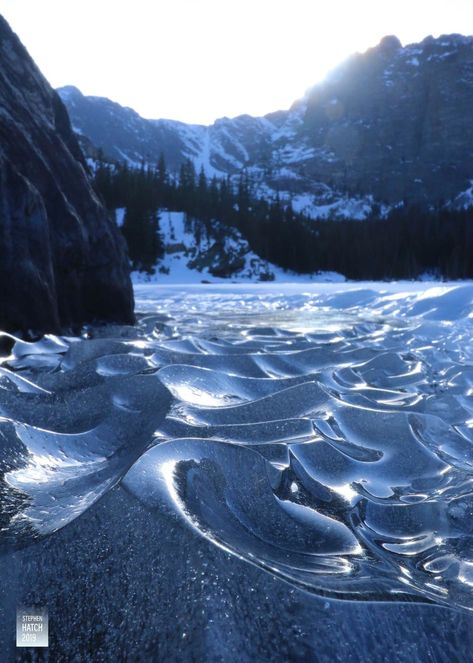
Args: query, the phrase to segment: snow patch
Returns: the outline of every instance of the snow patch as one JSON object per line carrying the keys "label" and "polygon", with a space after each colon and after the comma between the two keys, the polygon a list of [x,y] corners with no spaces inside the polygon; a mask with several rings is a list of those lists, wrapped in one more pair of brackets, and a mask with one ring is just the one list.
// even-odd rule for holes
{"label": "snow patch", "polygon": [[[139,272],[132,272],[132,280],[134,284],[154,283],[171,284],[223,283],[236,282],[259,282],[269,280],[288,282],[342,282],[346,280],[344,276],[335,272],[324,272],[312,274],[300,274],[285,270],[262,259],[252,251],[244,238],[234,229],[221,226],[218,222],[213,222],[217,229],[224,230],[224,240],[221,248],[224,256],[240,256],[241,265],[239,270],[227,277],[216,276],[211,272],[212,262],[201,269],[196,268],[196,264],[208,262],[207,257],[212,255],[212,251],[215,246],[215,238],[201,237],[200,246],[196,246],[196,238],[183,212],[160,210],[160,229],[165,249],[165,256],[157,263],[154,274]],[[119,215],[116,210],[117,220]]]}
{"label": "snow patch", "polygon": [[459,210],[466,210],[473,207],[473,179],[470,181],[470,185],[467,189],[456,196],[456,198],[447,206],[454,209]]}
{"label": "snow patch", "polygon": [[117,208],[115,211],[115,215],[116,225],[119,227],[123,227],[126,210],[126,208]]}

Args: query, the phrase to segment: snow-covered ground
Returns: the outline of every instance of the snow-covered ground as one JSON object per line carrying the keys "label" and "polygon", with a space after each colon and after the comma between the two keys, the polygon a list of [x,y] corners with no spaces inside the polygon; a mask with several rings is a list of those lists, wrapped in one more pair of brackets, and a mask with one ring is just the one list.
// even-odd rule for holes
{"label": "snow-covered ground", "polygon": [[157,310],[166,299],[188,301],[193,300],[208,303],[219,299],[233,302],[233,308],[250,306],[252,311],[284,308],[305,310],[320,309],[324,307],[351,312],[359,310],[377,316],[387,316],[418,317],[424,320],[439,320],[449,322],[473,321],[473,282],[398,281],[386,282],[373,281],[333,283],[319,281],[302,283],[288,281],[277,283],[225,283],[199,284],[195,282],[134,284],[137,311]]}
{"label": "snow-covered ground", "polygon": [[[134,283],[200,283],[204,281],[215,283],[262,281],[266,276],[273,276],[275,281],[314,282],[344,282],[345,278],[335,272],[326,272],[312,275],[290,272],[262,259],[253,252],[246,241],[234,228],[224,228],[225,238],[217,257],[223,261],[240,256],[243,262],[241,268],[229,277],[223,278],[212,274],[209,268],[215,258],[210,257],[215,240],[202,237],[200,247],[197,247],[194,233],[187,227],[184,213],[161,210],[159,214],[160,218],[160,228],[166,252],[164,257],[158,264],[154,274],[150,275],[143,272],[133,272],[132,279]],[[116,210],[117,225],[123,223],[123,210]]]}

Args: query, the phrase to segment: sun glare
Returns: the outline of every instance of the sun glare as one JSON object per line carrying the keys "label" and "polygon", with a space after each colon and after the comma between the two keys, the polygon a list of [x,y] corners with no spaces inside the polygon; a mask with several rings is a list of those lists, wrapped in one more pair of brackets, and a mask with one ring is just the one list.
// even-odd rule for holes
{"label": "sun glare", "polygon": [[[444,0],[399,1],[396,5],[375,0],[333,0],[329,3],[307,0],[295,0],[289,5],[281,0],[238,1],[204,0],[179,0],[152,2],[141,0],[64,1],[60,0],[0,0],[0,12],[7,18],[53,86],[76,85],[86,94],[105,96],[134,108],[145,117],[167,117],[195,123],[209,123],[218,117],[245,113],[259,115],[288,107],[349,54],[376,45],[384,35],[394,33],[405,43],[420,40],[430,33],[454,32],[473,33],[473,16],[469,0],[451,0],[446,11]],[[471,16],[469,25],[464,16]]]}

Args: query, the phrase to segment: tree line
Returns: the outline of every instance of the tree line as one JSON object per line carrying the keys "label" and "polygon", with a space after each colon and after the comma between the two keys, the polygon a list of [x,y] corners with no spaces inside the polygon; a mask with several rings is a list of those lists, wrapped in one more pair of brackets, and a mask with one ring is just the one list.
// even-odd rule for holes
{"label": "tree line", "polygon": [[222,232],[222,224],[237,229],[260,257],[281,267],[299,273],[314,273],[320,271],[336,271],[351,279],[414,279],[427,272],[443,279],[473,278],[473,210],[455,211],[443,207],[427,210],[406,205],[394,209],[386,219],[321,221],[311,219],[293,209],[290,201],[280,199],[277,194],[271,201],[258,195],[249,175],[244,172],[238,179],[207,177],[202,168],[198,174],[191,160],[184,161],[177,176],[171,175],[162,156],[154,167],[131,168],[124,164],[113,164],[99,160],[95,173],[95,185],[110,209],[126,208],[122,231],[128,244],[130,258],[135,269],[151,271],[165,250],[159,230],[159,209],[167,209],[186,213],[196,238],[196,245],[200,245],[202,238],[212,239]]}

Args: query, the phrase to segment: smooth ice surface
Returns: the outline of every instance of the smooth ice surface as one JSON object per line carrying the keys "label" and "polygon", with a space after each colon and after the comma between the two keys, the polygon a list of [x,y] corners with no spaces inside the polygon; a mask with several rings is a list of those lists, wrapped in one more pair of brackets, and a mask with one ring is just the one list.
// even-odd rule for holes
{"label": "smooth ice surface", "polygon": [[369,601],[423,601],[466,611],[473,610],[473,407],[472,284],[359,284],[296,284],[167,286],[145,285],[135,287],[139,320],[137,326],[90,329],[82,339],[46,337],[37,343],[17,342],[0,369],[0,548],[5,551],[30,544],[63,529],[119,483],[147,509],[173,514],[189,531],[290,585],[327,598]]}

